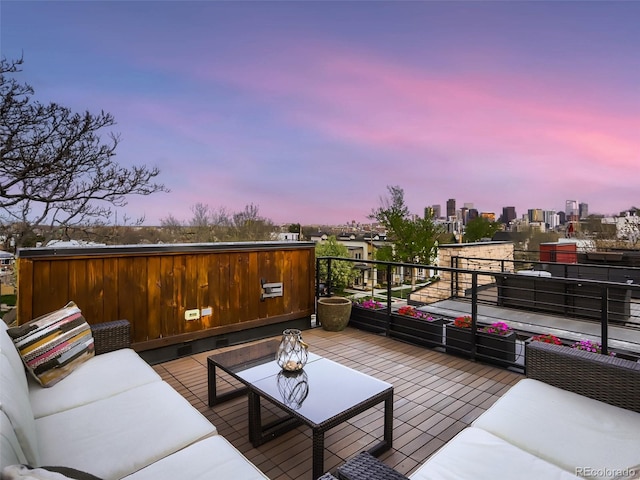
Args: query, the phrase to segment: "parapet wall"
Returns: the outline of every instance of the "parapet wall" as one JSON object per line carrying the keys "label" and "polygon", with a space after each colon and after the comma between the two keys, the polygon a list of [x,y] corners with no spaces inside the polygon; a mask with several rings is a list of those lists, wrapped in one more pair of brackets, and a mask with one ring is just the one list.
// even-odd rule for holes
{"label": "parapet wall", "polygon": [[[514,246],[513,242],[479,242],[475,243],[447,244],[438,246],[438,266],[449,267],[466,270],[476,270],[495,272],[513,272]],[[452,279],[452,272],[446,271],[439,271],[440,280],[410,295],[410,302],[429,303],[454,297],[464,297],[467,291],[472,285],[472,273],[455,273]],[[478,287],[495,283],[494,275],[478,275]]]}

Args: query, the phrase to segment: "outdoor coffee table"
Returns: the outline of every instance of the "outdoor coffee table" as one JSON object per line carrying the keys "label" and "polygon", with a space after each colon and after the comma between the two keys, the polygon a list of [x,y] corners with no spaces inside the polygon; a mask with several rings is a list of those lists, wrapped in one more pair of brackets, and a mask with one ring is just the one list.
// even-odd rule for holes
{"label": "outdoor coffee table", "polygon": [[[314,480],[324,473],[324,434],[328,430],[377,405],[384,402],[384,439],[368,450],[374,456],[392,448],[393,411],[393,385],[309,352],[309,359],[303,370],[296,375],[283,372],[274,359],[280,340],[268,340],[208,356],[208,371],[209,405],[212,406],[222,401],[248,393],[249,438],[254,448],[300,425],[306,425],[312,429],[312,470]],[[216,368],[221,369],[242,383],[243,387],[218,396],[216,385]],[[260,402],[263,397],[287,414],[286,418],[262,425]]]}

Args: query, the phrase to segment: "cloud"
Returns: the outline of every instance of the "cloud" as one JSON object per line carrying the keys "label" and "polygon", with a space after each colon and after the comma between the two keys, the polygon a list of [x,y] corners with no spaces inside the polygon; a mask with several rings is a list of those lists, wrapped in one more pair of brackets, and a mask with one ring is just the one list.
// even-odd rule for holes
{"label": "cloud", "polygon": [[[597,68],[598,58],[557,57],[552,45],[512,45],[497,33],[493,39],[475,44],[460,32],[431,44],[426,36],[408,52],[389,47],[370,33],[361,39],[355,28],[352,36],[334,36],[319,29],[267,28],[256,22],[255,27],[234,36],[230,27],[221,35],[197,28],[181,44],[176,37],[155,41],[157,32],[150,31],[126,53],[118,85],[84,92],[84,98],[98,99],[114,113],[125,135],[118,156],[128,162],[159,163],[172,193],[155,202],[144,200],[129,203],[159,215],[174,209],[188,219],[190,206],[199,201],[238,210],[248,203],[260,204],[262,214],[278,221],[331,221],[364,220],[389,185],[401,185],[413,211],[457,197],[459,202],[473,201],[479,209],[499,211],[502,205],[516,205],[521,214],[528,208],[562,208],[565,199],[589,195],[608,212],[633,204],[630,192],[637,191],[637,179],[631,174],[640,162],[639,116],[640,97],[624,84],[635,76],[619,72],[609,76],[587,70]],[[118,44],[124,47],[135,37],[122,35]],[[109,52],[111,62],[119,56]]]}

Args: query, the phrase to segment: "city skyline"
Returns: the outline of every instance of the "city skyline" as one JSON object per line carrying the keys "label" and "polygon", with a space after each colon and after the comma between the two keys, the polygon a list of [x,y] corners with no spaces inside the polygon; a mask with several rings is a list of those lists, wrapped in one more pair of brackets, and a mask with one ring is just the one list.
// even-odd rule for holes
{"label": "city skyline", "polygon": [[172,192],[132,198],[118,216],[146,217],[145,225],[154,225],[170,214],[183,221],[192,218],[191,207],[198,202],[238,212],[248,204],[259,205],[261,215],[277,223],[334,224],[365,220],[391,185],[402,186],[410,212],[421,215],[425,207],[439,203],[445,213],[447,198],[499,216],[504,206],[515,206],[519,219],[531,208],[561,211],[568,198],[589,205],[589,214],[616,214],[639,204],[640,183],[633,173],[640,163],[640,72],[635,45],[640,44],[640,2],[66,2],[5,2],[0,5],[2,55],[9,59],[24,57],[23,72],[15,77],[34,86],[38,101],[59,103],[75,111],[110,112],[118,124],[111,130],[122,135],[115,160],[124,165],[144,164],[161,168],[160,178]]}

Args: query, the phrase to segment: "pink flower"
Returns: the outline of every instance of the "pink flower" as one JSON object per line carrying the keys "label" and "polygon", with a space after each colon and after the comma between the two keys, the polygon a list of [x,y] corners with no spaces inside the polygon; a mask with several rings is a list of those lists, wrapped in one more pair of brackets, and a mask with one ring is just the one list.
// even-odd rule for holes
{"label": "pink flower", "polygon": [[483,328],[482,331],[488,333],[500,335],[508,335],[512,330],[509,325],[503,322],[495,322],[488,326]]}

